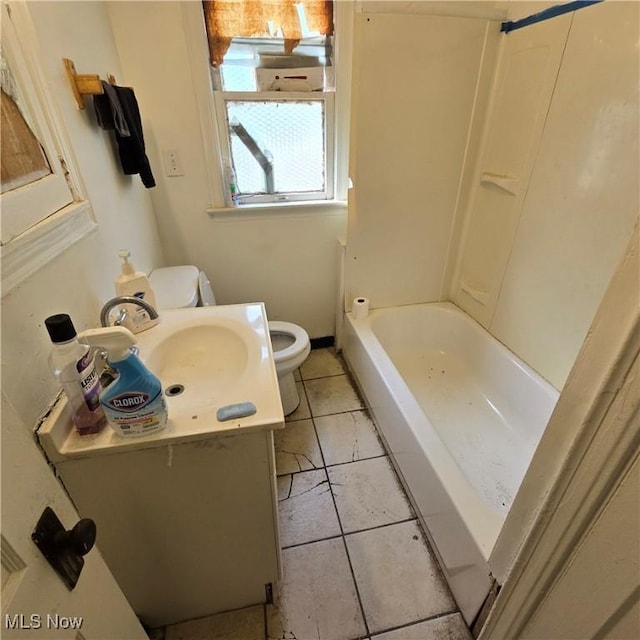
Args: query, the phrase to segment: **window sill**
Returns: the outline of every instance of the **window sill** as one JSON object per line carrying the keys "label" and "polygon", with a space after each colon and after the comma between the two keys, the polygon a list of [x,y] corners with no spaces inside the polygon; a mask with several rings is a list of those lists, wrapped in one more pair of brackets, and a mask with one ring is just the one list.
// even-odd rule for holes
{"label": "window sill", "polygon": [[89,201],[83,201],[70,204],[5,244],[1,248],[1,284],[3,297],[24,280],[43,267],[71,246],[98,229],[97,225],[92,216]]}
{"label": "window sill", "polygon": [[234,207],[209,207],[206,211],[209,216],[217,220],[245,220],[260,219],[268,217],[291,216],[305,216],[334,215],[346,213],[347,201],[323,200],[321,201],[305,201],[278,203],[244,204]]}

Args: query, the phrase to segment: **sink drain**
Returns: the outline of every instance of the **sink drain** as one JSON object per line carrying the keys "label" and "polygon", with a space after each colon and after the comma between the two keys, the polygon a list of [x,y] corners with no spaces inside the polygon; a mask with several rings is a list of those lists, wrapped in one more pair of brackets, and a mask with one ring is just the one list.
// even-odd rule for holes
{"label": "sink drain", "polygon": [[170,386],[165,389],[165,395],[171,397],[179,395],[184,392],[185,388],[182,384],[175,384]]}

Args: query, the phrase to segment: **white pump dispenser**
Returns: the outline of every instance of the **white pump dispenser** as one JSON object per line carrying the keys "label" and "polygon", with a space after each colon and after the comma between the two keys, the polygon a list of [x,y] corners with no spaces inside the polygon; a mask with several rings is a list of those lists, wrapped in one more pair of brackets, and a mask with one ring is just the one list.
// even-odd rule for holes
{"label": "white pump dispenser", "polygon": [[[118,255],[123,259],[122,272],[115,280],[115,291],[117,296],[133,296],[142,299],[157,310],[158,308],[155,296],[146,274],[136,271],[134,267],[129,261],[131,254],[129,250],[119,250]],[[130,304],[124,306],[127,312],[123,325],[134,333],[139,333],[157,324],[158,319],[151,319],[147,311],[136,305]]]}
{"label": "white pump dispenser", "polygon": [[80,333],[79,339],[91,345],[105,348],[108,352],[108,362],[120,375],[105,388],[99,398],[109,425],[121,436],[134,436],[145,435],[163,428],[167,421],[167,409],[160,380],[148,369],[131,349],[137,339],[127,328],[114,326],[105,328],[91,329]]}

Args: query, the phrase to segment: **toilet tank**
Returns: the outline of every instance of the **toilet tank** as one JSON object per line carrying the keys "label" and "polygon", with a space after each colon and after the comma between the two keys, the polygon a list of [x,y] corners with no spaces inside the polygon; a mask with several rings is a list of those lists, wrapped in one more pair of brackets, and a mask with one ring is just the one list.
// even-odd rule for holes
{"label": "toilet tank", "polygon": [[199,302],[200,276],[200,271],[197,267],[190,265],[154,269],[149,276],[149,281],[155,295],[159,309],[177,309],[197,306]]}

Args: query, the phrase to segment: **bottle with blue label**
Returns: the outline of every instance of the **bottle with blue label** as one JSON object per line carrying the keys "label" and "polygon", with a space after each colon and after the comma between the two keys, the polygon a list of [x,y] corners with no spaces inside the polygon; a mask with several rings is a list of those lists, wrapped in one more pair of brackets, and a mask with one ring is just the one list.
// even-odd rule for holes
{"label": "bottle with blue label", "polygon": [[[129,262],[130,250],[124,249],[117,254],[123,259],[122,272],[115,280],[115,291],[117,296],[131,296],[139,298],[150,304],[154,309],[158,310],[156,299],[146,274],[135,270],[134,266]],[[124,318],[124,326],[134,333],[138,333],[153,327],[158,323],[158,319],[152,319],[147,311],[135,304],[127,304],[122,306],[127,312]]]}
{"label": "bottle with blue label", "polygon": [[100,397],[100,402],[109,425],[120,435],[127,437],[147,435],[165,427],[167,422],[167,408],[160,381],[142,362],[131,348],[137,342],[135,337],[126,327],[114,327],[87,330],[80,334],[79,338],[91,345],[103,347],[108,353],[108,364],[119,373],[116,379],[104,389]]}

